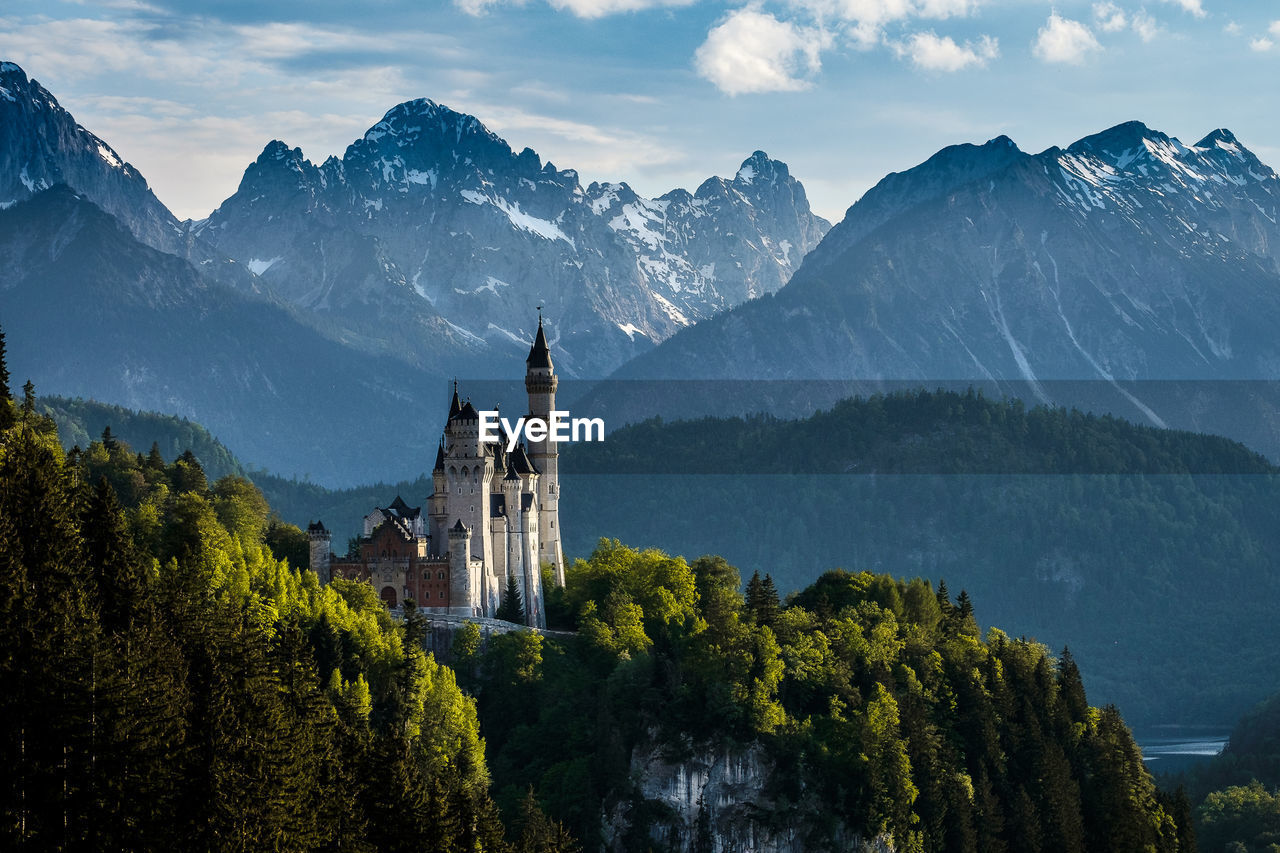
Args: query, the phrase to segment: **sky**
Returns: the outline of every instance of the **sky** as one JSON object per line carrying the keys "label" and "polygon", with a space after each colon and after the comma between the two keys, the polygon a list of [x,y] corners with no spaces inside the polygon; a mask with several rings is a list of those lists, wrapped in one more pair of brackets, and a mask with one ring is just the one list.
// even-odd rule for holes
{"label": "sky", "polygon": [[1226,127],[1265,161],[1280,168],[1280,2],[1265,0],[753,0],[52,0],[6,0],[0,11],[0,60],[14,61],[147,177],[156,195],[181,218],[203,218],[235,191],[245,168],[272,139],[281,139],[316,162],[341,153],[397,103],[423,96],[478,117],[517,151],[527,147],[588,181],[625,181],[645,196],[696,186],[711,175],[729,176],[757,148],[786,163],[806,188],[813,209],[833,221],[886,173],[908,169],[947,145],[1009,135],[1024,151],[1039,152],[1135,118],[1190,145],[1215,128]]}

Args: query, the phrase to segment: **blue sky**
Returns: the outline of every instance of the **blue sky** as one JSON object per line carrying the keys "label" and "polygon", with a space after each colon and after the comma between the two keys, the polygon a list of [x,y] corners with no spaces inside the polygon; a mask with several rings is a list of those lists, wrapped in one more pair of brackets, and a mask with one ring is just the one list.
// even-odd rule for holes
{"label": "blue sky", "polygon": [[1113,0],[1051,3],[1034,0],[491,0],[272,0],[108,0],[7,0],[0,14],[0,59],[15,61],[147,176],[160,199],[181,217],[203,218],[235,189],[246,165],[275,137],[318,161],[345,148],[398,102],[424,96],[478,116],[517,150],[528,145],[561,168],[577,168],[584,180],[624,180],[646,195],[695,185],[712,174],[730,175],[755,148],[786,162],[807,188],[815,210],[834,220],[885,173],[911,167],[948,143],[984,141],[1003,132],[1029,152],[1064,144],[1122,121],[1138,119],[1189,144],[1222,125],[1272,165],[1280,167],[1280,4],[1270,0]]}

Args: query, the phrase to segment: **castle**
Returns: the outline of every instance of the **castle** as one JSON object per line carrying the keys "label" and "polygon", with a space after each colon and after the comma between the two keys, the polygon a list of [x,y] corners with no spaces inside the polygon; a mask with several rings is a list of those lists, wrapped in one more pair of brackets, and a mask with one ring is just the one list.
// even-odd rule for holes
{"label": "castle", "polygon": [[[332,555],[331,534],[320,521],[309,525],[311,567],[325,584],[335,577],[370,582],[392,609],[410,598],[426,612],[471,617],[494,617],[510,578],[514,578],[524,609],[524,624],[545,628],[542,565],[551,565],[556,584],[564,585],[564,562],[558,518],[558,449],[550,438],[518,444],[508,453],[508,435],[487,442],[480,438],[480,415],[470,401],[460,401],[455,381],[452,401],[432,472],[434,493],[429,497],[425,519],[420,507],[409,507],[398,495],[389,507],[377,508],[365,518],[357,554],[341,558]],[[530,416],[550,421],[558,385],[540,316],[537,333],[525,363]]]}

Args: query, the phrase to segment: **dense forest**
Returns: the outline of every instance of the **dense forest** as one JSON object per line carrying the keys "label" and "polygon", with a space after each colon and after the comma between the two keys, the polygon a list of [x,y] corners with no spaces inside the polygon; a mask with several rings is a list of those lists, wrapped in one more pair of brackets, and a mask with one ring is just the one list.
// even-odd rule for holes
{"label": "dense forest", "polygon": [[367,585],[335,583],[322,588],[313,574],[280,557],[294,549],[302,532],[274,520],[260,491],[235,475],[210,483],[190,453],[167,463],[156,449],[141,455],[107,434],[82,452],[62,453],[53,423],[37,413],[30,384],[23,402],[0,399],[0,615],[0,763],[0,848],[39,850],[506,850],[508,831],[518,841],[554,826],[528,801],[507,829],[489,795],[489,777],[473,701],[457,687],[453,672],[424,652],[413,619],[397,623]]}
{"label": "dense forest", "polygon": [[[548,612],[577,625],[578,644],[551,644],[532,634],[509,634],[478,655],[464,636],[455,660],[461,685],[475,691],[500,803],[532,785],[589,849],[647,850],[655,827],[680,850],[712,850],[712,840],[753,839],[757,845],[789,837],[799,850],[858,850],[857,839],[890,838],[898,851],[1154,851],[1194,849],[1187,800],[1157,791],[1116,708],[1091,709],[1069,651],[1056,660],[1041,645],[993,630],[981,640],[968,594],[868,573],[827,572],[805,590],[781,602],[770,578],[752,575],[744,595],[738,571],[719,557],[686,560],[603,540],[588,560],[578,560]],[[754,752],[762,768],[743,783],[756,792],[745,810],[707,788],[689,816],[644,783],[654,761],[693,768],[718,750]]]}
{"label": "dense forest", "polygon": [[[112,433],[65,453],[28,383],[22,400],[0,399],[0,756],[7,770],[0,791],[0,846],[11,849],[414,850],[708,850],[736,831],[790,839],[791,850],[851,849],[873,840],[896,851],[1193,851],[1187,803],[1157,791],[1116,708],[1090,708],[1073,658],[994,630],[980,638],[969,594],[865,572],[828,571],[800,593],[781,600],[771,577],[754,575],[744,588],[738,571],[721,558],[684,559],[603,540],[549,595],[548,612],[563,635],[518,631],[484,638],[474,625],[457,632],[450,669],[422,650],[427,621],[414,607],[396,618],[360,583],[321,585],[296,565],[302,531],[274,517],[260,490],[234,474],[210,483],[194,454],[138,453]],[[712,751],[755,755],[750,802],[699,801],[689,821],[645,786],[637,757],[677,766]]]}

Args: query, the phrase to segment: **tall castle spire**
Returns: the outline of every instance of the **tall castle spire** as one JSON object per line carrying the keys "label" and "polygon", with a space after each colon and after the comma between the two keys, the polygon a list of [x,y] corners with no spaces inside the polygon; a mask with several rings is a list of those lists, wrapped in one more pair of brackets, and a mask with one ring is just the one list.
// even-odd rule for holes
{"label": "tall castle spire", "polygon": [[[540,551],[537,562],[553,565],[556,584],[563,586],[565,582],[563,557],[558,519],[558,445],[548,437],[540,442],[529,441],[529,458],[540,474],[537,483],[537,493],[540,523]],[[525,384],[528,393],[530,415],[550,423],[555,409],[555,396],[559,379],[555,376],[540,307],[538,328],[526,362],[527,367]]]}
{"label": "tall castle spire", "polygon": [[537,332],[529,354],[526,360],[527,369],[544,369],[549,371],[554,370],[544,330],[541,310],[539,310],[539,320]]}

